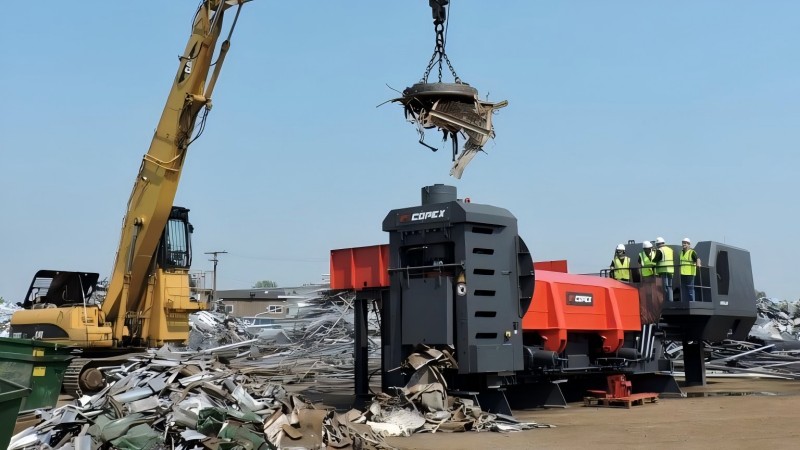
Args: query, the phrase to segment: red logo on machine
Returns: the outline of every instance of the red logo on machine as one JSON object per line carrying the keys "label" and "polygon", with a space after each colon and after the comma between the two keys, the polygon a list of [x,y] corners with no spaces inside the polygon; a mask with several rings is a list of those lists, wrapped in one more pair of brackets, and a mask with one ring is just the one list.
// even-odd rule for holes
{"label": "red logo on machine", "polygon": [[567,305],[580,306],[593,306],[593,298],[592,294],[588,293],[583,293],[567,292]]}

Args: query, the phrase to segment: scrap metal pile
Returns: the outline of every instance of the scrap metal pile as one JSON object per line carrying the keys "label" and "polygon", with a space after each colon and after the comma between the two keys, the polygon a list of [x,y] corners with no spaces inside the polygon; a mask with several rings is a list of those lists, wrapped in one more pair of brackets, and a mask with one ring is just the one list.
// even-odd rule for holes
{"label": "scrap metal pile", "polygon": [[9,306],[9,305],[0,302],[0,337],[7,337],[10,325],[11,317],[18,308]]}
{"label": "scrap metal pile", "polygon": [[[261,328],[238,318],[216,311],[201,311],[190,316],[190,332],[187,348],[169,347],[161,350],[187,356],[194,354],[215,355],[239,369],[254,371],[274,382],[290,384],[305,383],[315,392],[327,392],[352,388],[354,380],[353,369],[353,348],[354,344],[353,309],[354,294],[350,292],[329,293],[323,289],[318,296],[299,299],[300,306],[295,316],[275,327]],[[369,342],[370,360],[372,369],[378,368],[380,343],[376,316],[371,316]]]}
{"label": "scrap metal pile", "polygon": [[410,355],[405,362],[405,367],[415,370],[404,387],[398,389],[394,397],[384,393],[378,394],[369,411],[381,422],[367,422],[374,429],[396,436],[407,436],[414,432],[459,431],[518,431],[537,428],[549,428],[554,426],[530,422],[519,422],[510,416],[499,414],[491,414],[481,410],[480,406],[471,399],[449,396],[446,382],[440,370],[448,368],[457,368],[457,364],[452,355],[452,350],[439,350],[421,345],[417,352]]}
{"label": "scrap metal pile", "polygon": [[[95,395],[86,395],[70,404],[50,410],[38,411],[42,422],[17,434],[12,441],[11,449],[167,449],[190,449],[355,448],[372,449],[391,448],[383,439],[389,435],[401,436],[419,432],[468,431],[514,431],[545,426],[533,423],[519,423],[511,417],[484,412],[471,400],[448,396],[446,384],[440,371],[455,364],[449,352],[426,348],[408,358],[406,369],[415,372],[408,384],[393,395],[378,394],[366,410],[341,411],[308,399],[320,393],[333,392],[351,395],[353,388],[353,357],[352,296],[340,293],[333,296],[321,296],[318,301],[309,303],[306,310],[283,335],[287,340],[254,338],[242,321],[219,313],[203,312],[192,317],[192,332],[200,347],[192,349],[173,349],[166,347],[133,357],[123,366],[103,368],[107,386]],[[372,335],[370,347],[377,367],[380,338]]]}
{"label": "scrap metal pile", "polygon": [[446,353],[429,350],[409,358],[409,364],[420,368],[396,397],[380,394],[364,413],[355,409],[342,413],[321,404],[315,404],[254,370],[237,369],[207,354],[179,355],[162,349],[144,357],[133,357],[126,365],[105,373],[111,383],[97,394],[80,398],[69,404],[47,411],[38,411],[43,421],[13,436],[9,449],[90,449],[105,448],[138,450],[161,449],[248,449],[301,448],[374,449],[391,448],[384,440],[386,435],[405,436],[415,432],[457,431],[514,431],[545,426],[533,423],[520,423],[507,416],[487,414],[471,401],[449,397],[436,364],[448,364],[451,359]]}
{"label": "scrap metal pile", "polygon": [[784,350],[776,349],[774,344],[763,345],[739,341],[726,341],[720,344],[707,347],[708,357],[706,368],[710,371],[717,371],[740,374],[750,374],[755,376],[791,379],[800,379],[800,350]]}
{"label": "scrap metal pile", "polygon": [[261,450],[279,448],[387,448],[380,434],[349,419],[353,414],[342,415],[329,408],[311,403],[298,395],[288,393],[283,387],[256,375],[245,374],[214,359],[205,360],[159,353],[150,357],[132,359],[131,363],[108,375],[118,379],[94,396],[85,396],[72,404],[41,412],[43,422],[14,436],[9,449],[87,449],[106,448],[139,450],[146,449],[203,449],[232,448]]}
{"label": "scrap metal pile", "polygon": [[253,338],[247,332],[242,322],[238,319],[224,314],[207,311],[201,311],[190,315],[189,323],[190,327],[189,340],[187,345],[189,349],[194,349],[201,350],[228,344],[241,342]]}
{"label": "scrap metal pile", "polygon": [[755,323],[750,332],[751,339],[766,343],[773,343],[779,348],[787,347],[794,348],[800,348],[800,301],[790,302],[785,300],[781,301],[764,297],[757,300],[758,316]]}

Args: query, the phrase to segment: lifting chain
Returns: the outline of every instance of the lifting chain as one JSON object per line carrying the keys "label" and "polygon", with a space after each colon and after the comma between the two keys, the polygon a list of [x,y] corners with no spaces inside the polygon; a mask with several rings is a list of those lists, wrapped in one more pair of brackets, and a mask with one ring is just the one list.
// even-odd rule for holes
{"label": "lifting chain", "polygon": [[420,83],[427,83],[432,68],[438,63],[438,82],[442,83],[442,62],[445,61],[456,83],[461,84],[462,82],[455,71],[445,52],[445,32],[446,12],[445,7],[449,2],[449,0],[428,0],[432,9],[436,36],[436,46],[422,78]]}

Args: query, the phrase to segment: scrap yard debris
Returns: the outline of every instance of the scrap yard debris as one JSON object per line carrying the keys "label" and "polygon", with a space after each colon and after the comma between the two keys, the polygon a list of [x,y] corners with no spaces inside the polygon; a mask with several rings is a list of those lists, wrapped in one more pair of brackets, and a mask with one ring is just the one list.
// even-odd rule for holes
{"label": "scrap yard debris", "polygon": [[188,345],[189,349],[201,349],[215,347],[222,345],[241,342],[250,338],[243,324],[238,319],[224,314],[207,311],[200,311],[189,316],[190,335]]}
{"label": "scrap yard debris", "polygon": [[420,345],[419,351],[408,356],[404,367],[415,370],[406,385],[398,390],[397,395],[391,396],[384,393],[378,394],[370,409],[381,422],[367,422],[373,429],[377,428],[392,436],[407,436],[414,432],[459,431],[519,431],[537,428],[549,428],[554,426],[530,422],[519,422],[512,417],[501,414],[492,414],[481,410],[480,406],[470,399],[448,395],[448,387],[441,370],[447,368],[457,368],[457,364],[452,355],[452,349],[439,350]]}
{"label": "scrap yard debris", "polygon": [[800,348],[800,301],[791,302],[763,297],[757,300],[758,313],[756,321],[750,332],[750,338],[756,341],[775,344],[776,348]]}
{"label": "scrap yard debris", "polygon": [[352,414],[339,414],[331,408],[313,404],[299,395],[289,393],[281,386],[256,375],[245,374],[214,359],[206,360],[189,357],[165,358],[160,354],[144,358],[136,358],[117,372],[120,378],[93,396],[84,396],[70,404],[48,411],[40,411],[42,422],[19,433],[11,439],[10,449],[88,449],[105,448],[139,450],[158,449],[215,449],[234,448],[259,450],[281,448],[354,448],[373,449],[388,448],[379,432],[353,422],[350,418],[359,419]]}
{"label": "scrap yard debris", "polygon": [[727,341],[716,345],[708,345],[706,350],[708,355],[706,366],[708,370],[754,376],[790,379],[800,380],[800,350],[784,350],[776,349],[774,344],[762,345],[749,342],[735,341]]}
{"label": "scrap yard debris", "polygon": [[8,337],[8,330],[10,326],[10,321],[12,315],[18,308],[11,307],[1,302],[0,303],[0,337]]}
{"label": "scrap yard debris", "polygon": [[[192,329],[199,347],[183,350],[164,348],[132,357],[124,365],[102,368],[107,385],[100,391],[51,410],[36,410],[37,422],[13,437],[9,448],[16,450],[61,448],[68,449],[248,449],[307,448],[378,449],[391,448],[384,438],[418,433],[488,431],[506,432],[551,427],[545,424],[518,421],[509,416],[485,412],[475,400],[453,395],[443,373],[458,367],[451,348],[418,347],[398,369],[410,374],[408,383],[388,393],[376,393],[363,409],[336,409],[323,401],[327,393],[351,394],[353,389],[353,294],[340,292],[334,295],[322,294],[315,301],[301,300],[305,306],[279,336],[251,329],[240,319],[209,311],[193,315]],[[782,343],[730,341],[706,346],[706,366],[709,372],[800,379],[800,350],[786,342],[797,342],[793,327],[778,332]],[[759,300],[759,321],[754,328],[789,326],[797,319],[797,305]],[[371,373],[378,367],[380,344],[377,323],[372,322],[369,339]],[[674,343],[665,350],[679,362],[681,355],[680,343]]]}
{"label": "scrap yard debris", "polygon": [[[484,412],[474,401],[449,395],[441,369],[456,366],[450,351],[422,348],[408,358],[405,369],[414,372],[408,384],[391,395],[377,393],[364,411],[336,409],[321,402],[324,393],[353,394],[353,357],[352,296],[343,292],[312,301],[282,334],[287,339],[258,339],[241,320],[216,312],[201,312],[192,317],[192,332],[200,346],[190,349],[163,348],[132,356],[124,365],[101,368],[107,383],[102,390],[53,409],[36,411],[38,423],[14,435],[9,448],[16,450],[61,448],[74,450],[93,449],[249,449],[258,450],[284,448],[392,449],[383,438],[429,432],[484,431],[508,432],[548,426],[534,423],[521,423],[508,416]],[[379,362],[380,337],[373,334],[370,338],[371,361],[376,368]]]}
{"label": "scrap yard debris", "polygon": [[[466,166],[488,141],[496,136],[492,124],[492,116],[495,111],[506,106],[508,101],[494,102],[480,101],[477,89],[462,81],[455,71],[445,51],[447,11],[449,0],[430,0],[432,10],[436,37],[435,49],[420,81],[402,92],[402,97],[391,100],[403,105],[406,119],[417,125],[420,144],[434,151],[439,149],[424,142],[424,130],[434,128],[442,132],[444,141],[451,139],[453,165],[450,172],[451,176],[460,179]],[[442,82],[443,63],[446,63],[454,79],[453,83]],[[428,79],[432,69],[438,66],[438,82],[429,84]],[[459,155],[458,135],[463,135],[467,139]]]}
{"label": "scrap yard debris", "polygon": [[434,363],[448,358],[444,354],[431,350],[411,358],[409,364],[421,364],[417,373],[397,397],[379,395],[365,412],[353,409],[342,414],[330,407],[312,402],[253,370],[238,369],[200,352],[194,355],[179,355],[163,350],[131,359],[128,364],[106,373],[113,380],[103,390],[92,396],[86,395],[69,404],[50,410],[38,410],[41,422],[20,432],[12,438],[9,449],[90,449],[105,448],[139,450],[160,449],[212,449],[237,448],[258,450],[284,448],[391,449],[383,437],[390,435],[409,435],[416,432],[457,431],[475,430],[512,431],[540,427],[544,425],[518,422],[509,416],[487,414],[471,401],[447,396],[446,386]]}

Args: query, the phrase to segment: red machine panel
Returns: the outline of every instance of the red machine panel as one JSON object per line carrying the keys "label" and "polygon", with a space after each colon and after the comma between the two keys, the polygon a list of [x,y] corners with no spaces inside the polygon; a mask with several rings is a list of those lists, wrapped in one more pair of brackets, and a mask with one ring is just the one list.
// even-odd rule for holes
{"label": "red machine panel", "polygon": [[389,287],[388,269],[389,261],[389,246],[385,244],[371,246],[331,250],[330,267],[330,281],[331,289],[340,290],[359,290],[371,288]]}
{"label": "red machine panel", "polygon": [[575,332],[581,333],[592,332],[597,333],[603,340],[603,350],[608,353],[613,352],[622,346],[625,331],[639,331],[641,327],[638,290],[618,281],[597,276],[579,275],[541,270],[536,270],[536,284],[532,301],[522,321],[523,331],[528,332],[535,331],[544,339],[544,349],[561,353],[565,350],[567,343],[567,334]]}
{"label": "red machine panel", "polygon": [[534,270],[537,271],[541,270],[566,273],[568,272],[568,267],[567,260],[553,260],[551,261],[538,261],[534,262]]}

